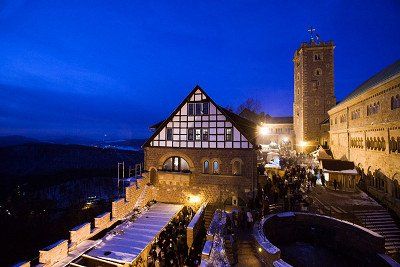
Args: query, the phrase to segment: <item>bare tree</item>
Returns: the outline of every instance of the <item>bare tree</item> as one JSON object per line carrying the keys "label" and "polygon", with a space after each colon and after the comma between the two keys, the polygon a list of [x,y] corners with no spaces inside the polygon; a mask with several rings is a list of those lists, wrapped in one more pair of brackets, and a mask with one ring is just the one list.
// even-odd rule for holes
{"label": "bare tree", "polygon": [[259,101],[252,98],[248,98],[247,100],[238,107],[237,112],[238,113],[242,112],[243,110],[247,108],[249,110],[255,113],[260,113],[261,109],[261,104]]}

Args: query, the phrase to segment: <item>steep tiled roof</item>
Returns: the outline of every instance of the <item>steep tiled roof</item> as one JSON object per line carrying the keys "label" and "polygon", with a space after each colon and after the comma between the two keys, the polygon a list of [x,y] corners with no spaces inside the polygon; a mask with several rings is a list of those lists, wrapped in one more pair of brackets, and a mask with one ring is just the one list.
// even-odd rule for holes
{"label": "steep tiled roof", "polygon": [[231,120],[238,129],[248,140],[250,142],[254,144],[256,138],[257,132],[257,124],[243,117],[238,115],[235,113],[224,108],[220,106],[217,107],[224,113],[225,117],[226,116]]}
{"label": "steep tiled roof", "polygon": [[400,60],[397,60],[397,61],[390,65],[385,68],[367,80],[359,86],[342,101],[338,104],[341,104],[360,95],[365,92],[383,82],[399,74],[400,74]]}

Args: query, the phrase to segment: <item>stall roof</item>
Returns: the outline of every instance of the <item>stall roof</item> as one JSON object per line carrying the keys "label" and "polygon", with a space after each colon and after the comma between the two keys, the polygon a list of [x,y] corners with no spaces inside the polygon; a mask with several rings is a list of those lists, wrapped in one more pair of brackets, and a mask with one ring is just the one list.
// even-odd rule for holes
{"label": "stall roof", "polygon": [[183,207],[183,205],[168,204],[162,203],[156,203],[146,212],[140,217],[133,222],[127,221],[117,227],[108,233],[97,246],[86,254],[92,257],[119,263],[132,263],[146,247],[149,243],[153,241],[158,234],[164,229],[171,220]]}
{"label": "stall roof", "polygon": [[331,159],[321,159],[322,168],[329,171],[338,171],[351,170],[355,170],[355,167],[354,162],[348,161],[339,160]]}

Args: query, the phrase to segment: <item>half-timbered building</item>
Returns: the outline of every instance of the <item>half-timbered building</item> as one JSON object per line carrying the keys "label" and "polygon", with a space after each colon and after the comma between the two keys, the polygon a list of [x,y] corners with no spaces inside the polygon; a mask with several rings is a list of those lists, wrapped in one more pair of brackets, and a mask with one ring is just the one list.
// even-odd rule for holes
{"label": "half-timbered building", "polygon": [[159,189],[158,195],[164,195],[167,202],[182,202],[194,195],[199,195],[203,201],[223,201],[229,204],[238,204],[240,199],[244,201],[250,196],[256,187],[257,161],[256,124],[216,104],[206,93],[202,88],[197,85],[167,119],[151,127],[155,131],[143,146],[145,155],[145,168],[149,173],[151,182]]}

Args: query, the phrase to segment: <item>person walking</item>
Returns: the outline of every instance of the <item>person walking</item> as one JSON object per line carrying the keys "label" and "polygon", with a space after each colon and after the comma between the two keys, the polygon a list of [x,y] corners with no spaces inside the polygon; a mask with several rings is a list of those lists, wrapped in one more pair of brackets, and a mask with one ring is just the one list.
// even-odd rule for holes
{"label": "person walking", "polygon": [[248,229],[251,229],[253,222],[253,216],[250,210],[248,210],[246,214],[247,216],[247,225]]}
{"label": "person walking", "polygon": [[334,190],[338,190],[337,189],[338,184],[336,178],[333,182]]}

